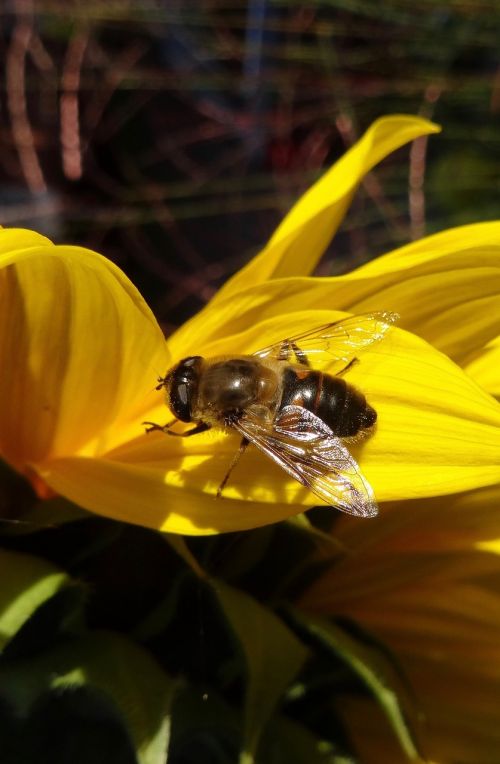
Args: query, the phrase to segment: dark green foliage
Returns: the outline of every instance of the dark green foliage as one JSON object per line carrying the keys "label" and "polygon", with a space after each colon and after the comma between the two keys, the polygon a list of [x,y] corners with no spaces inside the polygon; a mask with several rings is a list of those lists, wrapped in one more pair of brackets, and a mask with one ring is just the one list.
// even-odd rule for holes
{"label": "dark green foliage", "polygon": [[[19,534],[7,522],[0,557],[0,566],[10,587],[3,589],[4,604],[10,603],[10,615],[1,628],[5,645],[0,661],[0,733],[7,763],[35,761],[36,751],[43,749],[47,762],[86,764],[102,761],[123,764],[182,764],[189,762],[287,764],[345,764],[352,761],[352,745],[336,707],[345,693],[370,695],[385,711],[410,759],[415,751],[413,737],[405,721],[413,706],[384,648],[348,624],[323,622],[292,609],[299,592],[343,553],[334,539],[302,518],[249,532],[203,539],[173,537],[87,515],[59,499],[46,504],[38,517],[54,518],[47,527],[28,525],[35,512],[26,506]],[[171,735],[167,754],[167,729]],[[399,704],[404,694],[405,711]]]}

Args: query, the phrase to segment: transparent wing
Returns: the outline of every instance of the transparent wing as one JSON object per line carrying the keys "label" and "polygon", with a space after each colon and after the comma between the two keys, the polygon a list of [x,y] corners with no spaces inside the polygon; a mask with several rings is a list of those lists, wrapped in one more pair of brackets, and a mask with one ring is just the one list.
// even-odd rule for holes
{"label": "transparent wing", "polygon": [[235,428],[251,442],[277,463],[288,473],[324,501],[352,515],[367,517],[376,515],[378,510],[371,487],[362,475],[356,462],[342,442],[336,437],[325,423],[311,412],[301,407],[291,405],[283,408],[272,425],[267,424],[249,412],[234,424]]}
{"label": "transparent wing", "polygon": [[[283,360],[284,347],[295,345],[306,354],[313,367],[318,366],[321,362],[321,356],[327,354],[327,360],[349,361],[361,350],[382,339],[392,324],[398,320],[398,314],[389,312],[375,312],[354,316],[314,328],[297,335],[285,338],[279,342],[261,349],[252,355],[262,358],[273,357],[279,360]],[[295,360],[292,351],[291,358]]]}

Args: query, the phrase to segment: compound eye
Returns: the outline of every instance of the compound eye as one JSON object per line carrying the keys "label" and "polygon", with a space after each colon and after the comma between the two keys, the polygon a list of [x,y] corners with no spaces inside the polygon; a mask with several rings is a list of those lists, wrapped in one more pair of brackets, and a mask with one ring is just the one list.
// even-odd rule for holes
{"label": "compound eye", "polygon": [[186,382],[180,382],[176,387],[171,389],[170,402],[170,406],[173,412],[178,419],[185,422],[191,421],[190,390],[190,385]]}
{"label": "compound eye", "polygon": [[171,374],[170,395],[169,405],[176,418],[182,421],[187,422],[192,421],[192,406],[195,401],[198,389],[199,379],[199,373],[202,360],[200,356],[196,356],[187,358],[180,362]]}

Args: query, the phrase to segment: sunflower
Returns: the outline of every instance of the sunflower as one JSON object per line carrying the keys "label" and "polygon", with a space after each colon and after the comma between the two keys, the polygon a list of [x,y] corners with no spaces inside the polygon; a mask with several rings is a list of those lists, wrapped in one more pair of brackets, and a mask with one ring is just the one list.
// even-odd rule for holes
{"label": "sunflower", "polygon": [[38,234],[22,230],[0,231],[0,360],[3,371],[0,381],[0,452],[3,458],[37,485],[51,489],[90,511],[174,533],[205,534],[252,528],[297,514],[318,500],[251,448],[231,477],[222,501],[213,497],[239,442],[234,435],[206,433],[186,440],[145,433],[141,421],[163,421],[169,417],[154,382],[169,367],[186,356],[251,353],[288,335],[356,313],[378,310],[399,312],[401,320],[387,341],[372,346],[346,377],[363,391],[380,416],[376,433],[354,452],[379,502],[426,498],[491,486],[498,482],[500,406],[481,384],[498,355],[498,304],[500,292],[500,223],[469,226],[424,239],[380,258],[344,276],[328,278],[309,277],[339,225],[362,177],[388,153],[416,137],[438,131],[434,124],[416,117],[396,116],[380,119],[294,206],[260,254],[230,280],[205,308],[165,341],[156,320],[136,289],[116,266],[96,253],[78,247],[56,246]]}

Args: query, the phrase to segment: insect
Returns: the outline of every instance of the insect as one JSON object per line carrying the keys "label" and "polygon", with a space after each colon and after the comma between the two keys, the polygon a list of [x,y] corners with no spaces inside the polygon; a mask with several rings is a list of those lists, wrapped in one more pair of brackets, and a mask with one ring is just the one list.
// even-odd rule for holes
{"label": "insect", "polygon": [[[210,357],[190,356],[182,360],[158,380],[157,390],[165,389],[167,405],[176,419],[163,426],[146,421],[147,433],[157,429],[171,436],[189,437],[213,428],[235,430],[242,436],[239,449],[218,489],[217,496],[221,495],[231,473],[248,445],[253,444],[322,500],[350,514],[365,517],[376,515],[378,511],[372,488],[363,476],[355,460],[342,440],[354,439],[369,432],[376,422],[377,414],[360,390],[344,381],[343,376],[358,360],[357,353],[383,337],[398,316],[386,311],[355,316],[314,328],[259,350],[251,355]],[[327,373],[314,366],[326,365],[324,360],[344,365],[335,373]],[[171,428],[176,421],[194,423],[194,427],[184,432],[175,432]]]}

